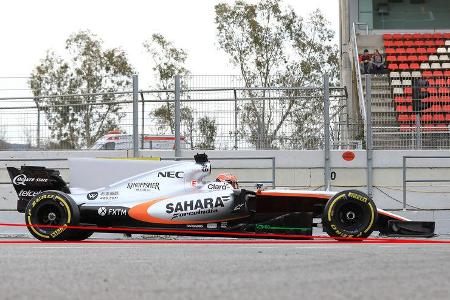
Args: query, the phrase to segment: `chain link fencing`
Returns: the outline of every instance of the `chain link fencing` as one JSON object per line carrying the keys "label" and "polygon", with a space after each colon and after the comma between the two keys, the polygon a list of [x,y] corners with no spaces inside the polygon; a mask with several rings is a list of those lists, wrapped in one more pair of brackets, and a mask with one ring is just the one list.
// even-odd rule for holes
{"label": "chain link fencing", "polygon": [[[364,138],[361,134],[361,127],[349,123],[347,108],[347,92],[345,88],[337,87],[330,87],[327,99],[324,98],[324,87],[288,87],[277,84],[275,78],[271,78],[272,85],[265,87],[248,85],[242,76],[185,76],[180,79],[179,131],[181,142],[180,149],[206,149],[229,150],[268,149],[324,149],[325,124],[324,101],[329,101],[329,129],[331,149],[362,148]],[[134,94],[131,85],[129,90],[113,91],[105,91],[87,94],[57,95],[37,97],[27,96],[0,97],[0,150],[95,149],[133,149],[133,124],[138,126],[138,148],[143,149],[174,149],[177,131],[176,116],[177,101],[174,84],[167,89],[143,89]],[[137,109],[133,109],[133,98],[137,103]],[[132,118],[137,113],[137,119]]]}

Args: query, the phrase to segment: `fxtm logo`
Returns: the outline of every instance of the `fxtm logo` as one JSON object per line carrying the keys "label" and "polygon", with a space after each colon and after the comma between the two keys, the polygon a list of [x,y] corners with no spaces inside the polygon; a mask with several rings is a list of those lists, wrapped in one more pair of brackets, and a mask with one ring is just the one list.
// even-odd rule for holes
{"label": "fxtm logo", "polygon": [[98,208],[98,214],[101,216],[107,216],[105,215],[112,216],[126,216],[127,214],[127,210],[124,208],[111,208],[102,207]]}
{"label": "fxtm logo", "polygon": [[184,172],[182,171],[174,172],[176,171],[167,171],[165,172],[158,172],[158,177],[171,178],[184,178]]}
{"label": "fxtm logo", "polygon": [[27,182],[35,182],[44,183],[48,182],[48,179],[46,178],[29,178],[24,174],[20,174],[13,178],[13,181],[12,181],[14,185],[23,185],[25,186]]}
{"label": "fxtm logo", "polygon": [[92,192],[87,194],[87,199],[90,200],[95,200],[98,196],[98,192]]}

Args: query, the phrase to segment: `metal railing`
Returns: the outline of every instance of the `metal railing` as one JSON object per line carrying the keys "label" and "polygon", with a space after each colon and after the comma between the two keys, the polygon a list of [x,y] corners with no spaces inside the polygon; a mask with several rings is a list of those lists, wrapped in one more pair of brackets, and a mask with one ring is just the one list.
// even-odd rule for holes
{"label": "metal railing", "polygon": [[407,159],[450,159],[450,156],[403,156],[402,163],[402,196],[403,210],[407,210],[407,183],[433,183],[433,182],[437,183],[450,182],[450,178],[448,179],[407,179]]}
{"label": "metal railing", "polygon": [[[273,78],[274,84],[268,87],[254,86],[247,86],[241,76],[186,76],[182,77],[165,89],[138,89],[138,77],[133,75],[133,89],[113,92],[102,92],[87,94],[53,95],[36,97],[28,96],[0,97],[0,150],[28,150],[89,149],[112,129],[119,129],[130,137],[128,147],[137,157],[139,149],[149,149],[144,136],[176,136],[175,143],[184,138],[184,143],[173,145],[166,149],[206,149],[210,150],[253,149],[321,149],[325,148],[324,103],[324,86],[299,87],[295,86],[282,86],[275,83],[279,79]],[[328,95],[330,122],[330,148],[343,148],[355,142],[347,140],[348,123],[345,110],[347,98],[347,90],[341,87],[329,87]]]}

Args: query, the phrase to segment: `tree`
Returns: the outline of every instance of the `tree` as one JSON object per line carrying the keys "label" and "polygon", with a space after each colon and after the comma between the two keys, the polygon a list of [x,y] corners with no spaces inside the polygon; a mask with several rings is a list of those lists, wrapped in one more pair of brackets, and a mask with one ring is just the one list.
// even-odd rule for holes
{"label": "tree", "polygon": [[[240,0],[233,5],[222,3],[215,6],[216,15],[215,20],[219,45],[229,56],[232,64],[238,68],[241,74],[246,88],[257,87],[296,87],[321,84],[323,74],[331,74],[331,82],[337,81],[338,63],[337,47],[331,41],[335,33],[328,28],[329,25],[320,10],[316,10],[305,20],[299,16],[290,8],[283,8],[280,0],[263,0],[255,4],[249,4]],[[245,96],[251,99],[240,107],[243,129],[249,141],[259,149],[280,147],[279,134],[287,123],[304,128],[304,113],[310,113],[302,109],[310,98],[303,98],[306,94],[298,90],[288,90],[273,92],[277,97],[286,99],[285,101],[268,99],[269,88],[258,91],[247,91]],[[295,129],[288,140],[301,138],[297,134]],[[315,105],[315,109],[320,112],[321,105]],[[315,110],[312,115],[317,115]]]}
{"label": "tree", "polygon": [[[53,52],[48,51],[46,56],[33,71],[29,83],[35,97],[41,97],[36,103],[45,113],[48,120],[52,139],[63,148],[72,148],[89,147],[98,139],[110,130],[117,128],[120,121],[124,115],[120,110],[118,102],[121,96],[112,94],[120,90],[129,89],[131,85],[131,76],[134,71],[127,58],[125,52],[118,48],[103,49],[103,41],[89,31],[81,31],[70,36],[66,41],[67,60]],[[61,95],[72,95],[74,94],[84,94],[83,96],[54,97]],[[99,96],[87,95],[86,94],[105,93]]]}
{"label": "tree", "polygon": [[200,136],[202,140],[201,142],[197,144],[197,148],[200,149],[204,149],[211,150],[215,149],[215,140],[217,132],[217,127],[215,123],[215,120],[208,117],[209,116],[204,116],[198,120],[198,124],[200,135]]}
{"label": "tree", "polygon": [[[164,133],[168,131],[173,135],[175,132],[175,123],[174,86],[174,75],[186,76],[190,73],[185,66],[187,54],[183,49],[176,47],[173,43],[169,41],[161,34],[153,34],[150,40],[144,42],[144,47],[151,56],[154,64],[153,69],[156,73],[157,83],[156,87],[166,92],[158,94],[159,99],[166,102],[151,112],[150,116],[155,118],[157,123],[159,132]],[[186,106],[181,108],[181,116],[182,134],[189,139],[188,143],[193,149],[193,139],[192,134],[194,126],[193,110]]]}

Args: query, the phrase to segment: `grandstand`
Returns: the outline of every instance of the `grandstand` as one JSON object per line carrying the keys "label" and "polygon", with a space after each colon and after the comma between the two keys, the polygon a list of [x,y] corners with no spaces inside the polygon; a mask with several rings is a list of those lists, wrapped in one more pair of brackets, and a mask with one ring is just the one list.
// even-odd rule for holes
{"label": "grandstand", "polygon": [[[370,93],[371,120],[373,128],[373,149],[446,149],[450,148],[450,21],[450,7],[447,1],[439,0],[340,0],[340,33],[342,85],[353,86],[349,94],[349,119],[354,122],[367,122],[365,102],[367,99],[365,81],[367,76],[371,76]],[[371,53],[378,48],[384,57],[384,72],[380,75],[362,75],[358,59],[365,48]]]}

